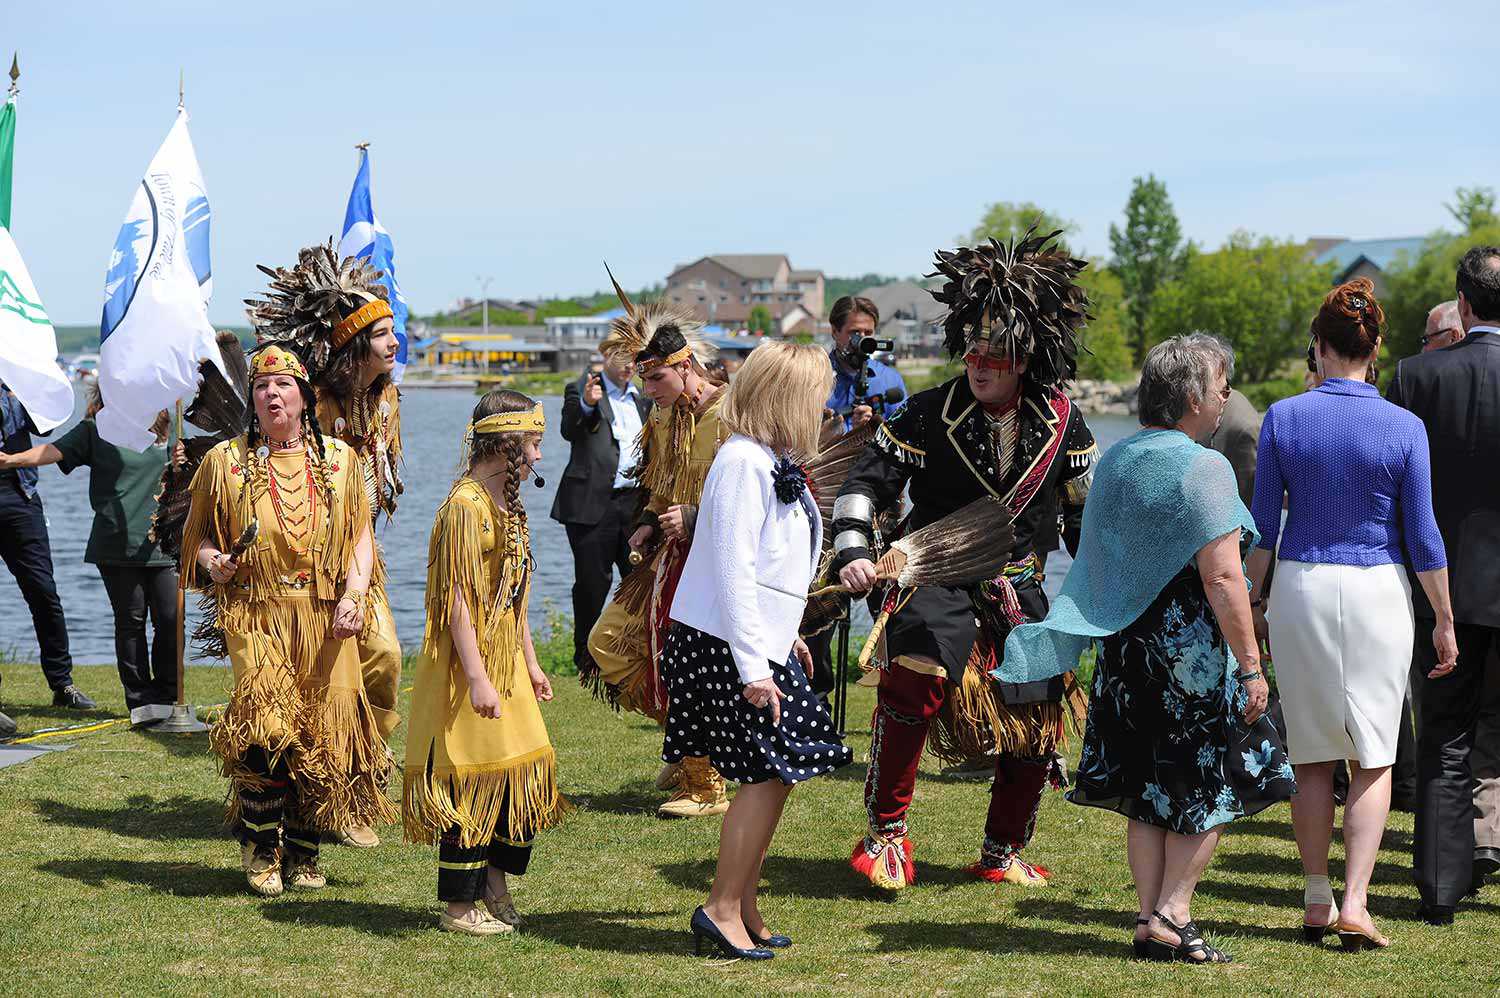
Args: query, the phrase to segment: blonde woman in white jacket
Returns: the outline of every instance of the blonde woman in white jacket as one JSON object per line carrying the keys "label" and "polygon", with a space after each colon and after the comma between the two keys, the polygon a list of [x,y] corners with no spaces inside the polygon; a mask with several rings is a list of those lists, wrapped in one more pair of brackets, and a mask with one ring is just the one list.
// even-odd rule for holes
{"label": "blonde woman in white jacket", "polygon": [[832,372],[825,354],[816,347],[770,342],[751,352],[720,407],[721,422],[733,435],[720,447],[706,481],[693,542],[670,610],[673,625],[664,645],[661,669],[670,699],[662,758],[669,763],[690,755],[707,755],[724,777],[742,784],[723,822],[715,878],[707,902],[693,913],[692,928],[697,953],[705,940],[725,956],[767,960],[792,940],[768,930],[755,900],[761,866],[792,785],[851,762],[851,752],[840,743],[827,712],[810,688],[811,658],[797,631],[820,554],[821,522],[796,457],[814,453],[823,403],[831,389]]}

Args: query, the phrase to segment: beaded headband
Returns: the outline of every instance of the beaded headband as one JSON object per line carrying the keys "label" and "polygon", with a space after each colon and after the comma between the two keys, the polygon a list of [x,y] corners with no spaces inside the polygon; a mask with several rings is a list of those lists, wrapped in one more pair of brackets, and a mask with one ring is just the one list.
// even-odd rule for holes
{"label": "beaded headband", "polygon": [[488,434],[508,432],[525,432],[542,433],[545,429],[545,418],[542,404],[538,402],[532,410],[498,413],[487,416],[475,423],[470,424],[470,434]]}
{"label": "beaded headband", "polygon": [[393,316],[392,308],[387,301],[377,298],[368,302],[338,323],[335,327],[331,339],[335,350],[341,349],[357,333],[379,319]]}
{"label": "beaded headband", "polygon": [[642,374],[648,373],[658,367],[675,365],[688,360],[694,355],[691,346],[685,346],[663,358],[650,358],[637,362],[638,371]]}
{"label": "beaded headband", "polygon": [[257,377],[281,374],[289,375],[304,381],[309,381],[306,369],[300,358],[292,352],[275,346],[271,346],[255,354],[251,366],[251,380]]}

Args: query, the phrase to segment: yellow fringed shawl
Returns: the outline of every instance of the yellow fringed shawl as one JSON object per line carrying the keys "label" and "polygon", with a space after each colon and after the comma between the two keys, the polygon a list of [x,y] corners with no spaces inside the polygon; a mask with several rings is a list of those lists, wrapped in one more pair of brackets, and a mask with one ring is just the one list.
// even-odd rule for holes
{"label": "yellow fringed shawl", "polygon": [[[238,788],[258,786],[262,778],[243,764],[251,748],[263,748],[274,766],[284,758],[301,804],[301,819],[313,828],[328,830],[393,821],[396,812],[384,794],[389,771],[383,742],[363,689],[356,640],[335,640],[330,634],[334,607],[343,592],[354,545],[370,523],[358,456],[342,442],[326,438],[323,459],[313,467],[319,527],[305,550],[294,549],[280,529],[267,486],[268,470],[241,438],[218,445],[206,456],[191,485],[192,501],[184,529],[181,570],[182,586],[203,591],[219,628],[223,630],[235,680],[228,707],[209,735],[222,773],[232,779],[228,815],[232,822],[239,813]],[[255,542],[240,558],[241,568],[229,585],[215,585],[196,566],[196,553],[204,538],[226,553],[253,520],[261,530]],[[301,452],[269,458],[301,467]]]}
{"label": "yellow fringed shawl", "polygon": [[[499,509],[482,486],[465,477],[456,484],[438,513],[430,539],[426,630],[412,695],[404,779],[403,820],[407,841],[431,844],[456,825],[465,848],[487,843],[494,838],[524,839],[557,822],[567,805],[557,789],[555,757],[526,669],[521,625],[528,605],[532,561],[524,519]],[[487,673],[501,698],[500,719],[482,718],[472,710],[467,679],[454,647],[449,625],[459,596],[470,613]]]}

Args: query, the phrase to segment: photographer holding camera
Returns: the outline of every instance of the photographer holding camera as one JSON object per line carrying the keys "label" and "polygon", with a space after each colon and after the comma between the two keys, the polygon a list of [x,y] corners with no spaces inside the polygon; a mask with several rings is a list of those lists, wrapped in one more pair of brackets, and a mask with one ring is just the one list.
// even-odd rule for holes
{"label": "photographer holding camera", "polygon": [[834,387],[826,406],[829,415],[841,416],[845,431],[865,425],[877,414],[884,415],[906,400],[906,387],[901,376],[894,368],[874,359],[872,353],[893,350],[893,343],[873,338],[879,323],[879,311],[871,299],[844,295],[835,302],[830,312],[830,321],[834,343],[830,356],[835,375]]}
{"label": "photographer holding camera", "polygon": [[572,591],[575,638],[575,662],[581,666],[588,656],[587,638],[608,597],[615,568],[622,577],[630,569],[628,540],[641,500],[641,492],[632,474],[639,459],[638,438],[652,404],[632,381],[636,367],[630,358],[597,358],[578,380],[565,386],[560,432],[572,449],[559,483],[550,517],[564,525],[574,558],[575,580]]}

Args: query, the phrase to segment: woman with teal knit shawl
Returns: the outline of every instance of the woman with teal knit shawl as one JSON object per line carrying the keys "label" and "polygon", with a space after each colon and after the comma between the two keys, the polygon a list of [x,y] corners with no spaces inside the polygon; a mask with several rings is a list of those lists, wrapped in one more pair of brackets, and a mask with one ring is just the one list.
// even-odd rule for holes
{"label": "woman with teal knit shawl", "polygon": [[1268,696],[1252,622],[1242,556],[1256,534],[1227,459],[1195,442],[1209,438],[1223,415],[1234,358],[1222,340],[1192,333],[1153,347],[1143,364],[1139,398],[1141,431],[1112,447],[1097,465],[1083,520],[1080,550],[1046,619],[1012,631],[997,675],[1006,682],[1029,682],[1072,670],[1090,644],[1098,650],[1082,754],[1071,802],[1118,811],[1128,818],[1128,856],[1140,903],[1134,946],[1137,956],[1192,962],[1228,962],[1229,956],[1208,943],[1191,919],[1190,903],[1199,878],[1211,858],[1223,825],[1290,797],[1295,784],[1281,739],[1264,712]]}

